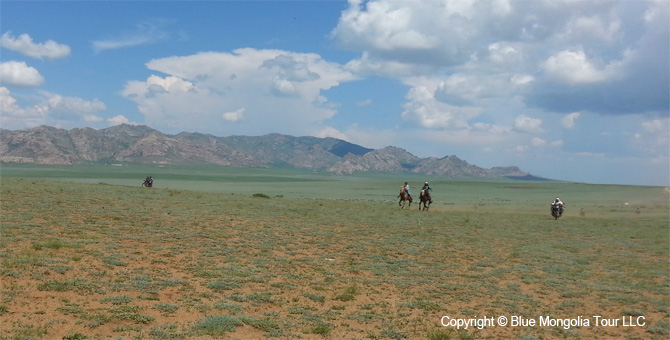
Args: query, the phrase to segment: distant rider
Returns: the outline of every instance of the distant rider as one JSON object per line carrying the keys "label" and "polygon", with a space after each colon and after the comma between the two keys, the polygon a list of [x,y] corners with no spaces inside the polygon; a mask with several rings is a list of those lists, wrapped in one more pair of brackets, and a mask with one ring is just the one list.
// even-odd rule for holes
{"label": "distant rider", "polygon": [[560,199],[560,198],[557,197],[551,204],[552,210],[555,206],[559,211],[561,213],[563,212],[563,208],[564,204]]}

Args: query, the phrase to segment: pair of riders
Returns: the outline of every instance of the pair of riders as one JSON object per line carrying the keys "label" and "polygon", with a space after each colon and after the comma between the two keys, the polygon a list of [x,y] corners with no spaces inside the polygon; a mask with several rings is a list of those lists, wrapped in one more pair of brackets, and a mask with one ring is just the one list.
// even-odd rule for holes
{"label": "pair of riders", "polygon": [[[401,188],[401,192],[398,197],[404,192],[406,192],[408,196],[410,201],[412,201],[412,199],[408,182],[405,182],[403,186]],[[423,187],[422,188],[421,192],[427,194],[430,198],[429,191],[433,189],[429,187],[429,182],[425,182]],[[429,202],[432,203],[432,197]]]}

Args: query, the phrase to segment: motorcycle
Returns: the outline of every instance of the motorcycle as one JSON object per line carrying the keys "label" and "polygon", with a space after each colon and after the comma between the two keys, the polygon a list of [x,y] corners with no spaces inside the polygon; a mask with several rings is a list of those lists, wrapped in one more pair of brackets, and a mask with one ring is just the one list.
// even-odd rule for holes
{"label": "motorcycle", "polygon": [[562,215],[564,211],[564,209],[563,205],[552,205],[551,208],[551,215],[556,219],[560,218]]}

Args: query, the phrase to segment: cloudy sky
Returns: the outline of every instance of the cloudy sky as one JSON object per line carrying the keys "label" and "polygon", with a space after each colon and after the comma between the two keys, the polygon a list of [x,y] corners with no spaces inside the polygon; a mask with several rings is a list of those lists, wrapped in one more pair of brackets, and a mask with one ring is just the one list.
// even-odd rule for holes
{"label": "cloudy sky", "polygon": [[439,0],[221,1],[1,1],[0,6],[0,127],[12,130],[48,125],[66,129],[86,127],[105,128],[121,123],[144,124],[166,133],[199,132],[219,136],[279,133],[300,136],[336,137],[374,149],[395,145],[421,157],[454,155],[482,167],[515,165],[537,176],[580,182],[669,186],[670,168],[669,38],[670,0]]}

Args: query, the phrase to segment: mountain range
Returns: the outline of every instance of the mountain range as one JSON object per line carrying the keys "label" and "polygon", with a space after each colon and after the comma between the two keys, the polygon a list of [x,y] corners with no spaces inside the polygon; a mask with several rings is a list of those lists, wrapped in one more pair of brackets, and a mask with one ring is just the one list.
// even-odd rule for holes
{"label": "mountain range", "polygon": [[350,174],[362,172],[415,173],[449,178],[490,177],[536,178],[514,166],[485,169],[468,163],[454,155],[438,158],[433,157],[423,158],[415,156],[401,148],[390,146],[380,149],[371,149],[335,138],[297,137],[273,133],[261,136],[237,136],[219,137],[207,134],[184,132],[174,135],[165,134],[147,126],[123,124],[104,129],[78,128],[68,130],[45,126],[24,130],[10,130],[0,129],[0,163],[73,164],[92,162],[113,164],[120,163],[175,164],[204,163],[236,167],[282,167],[311,169],[339,174]]}

